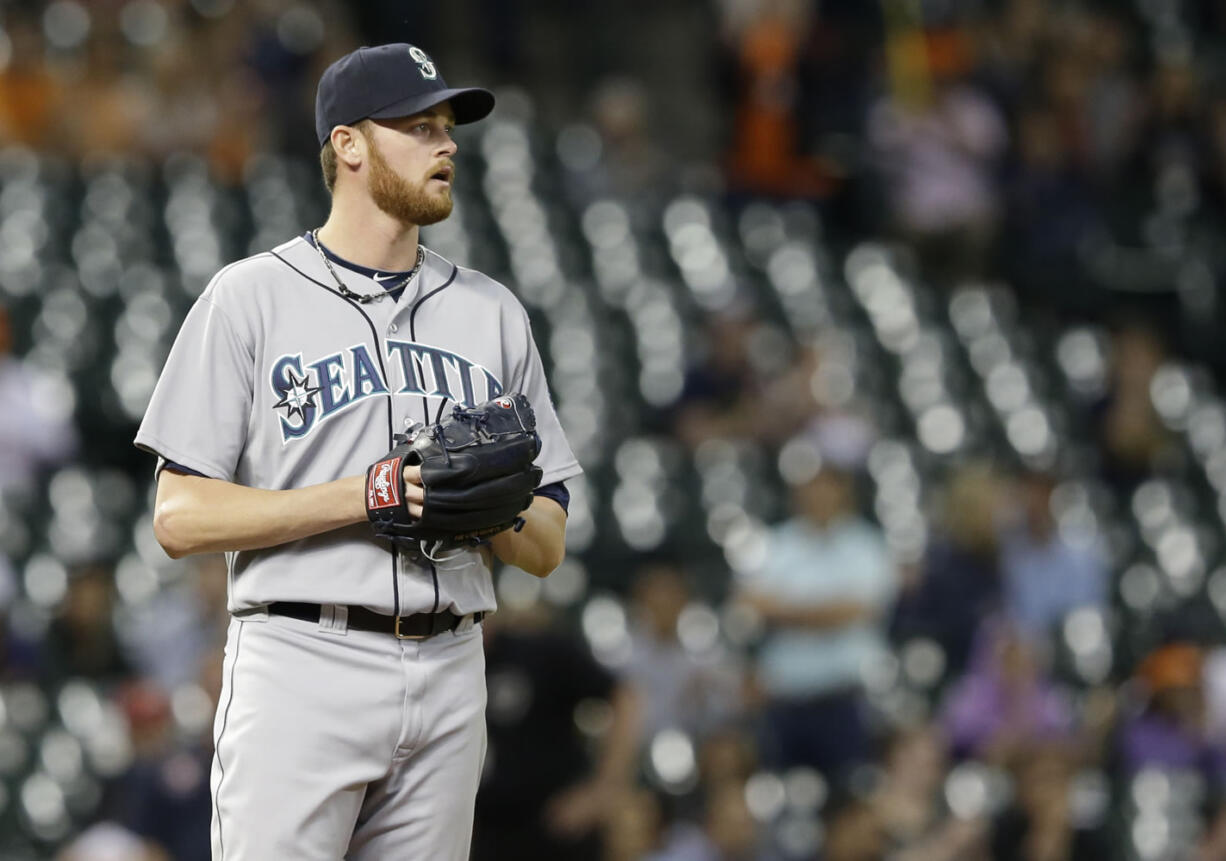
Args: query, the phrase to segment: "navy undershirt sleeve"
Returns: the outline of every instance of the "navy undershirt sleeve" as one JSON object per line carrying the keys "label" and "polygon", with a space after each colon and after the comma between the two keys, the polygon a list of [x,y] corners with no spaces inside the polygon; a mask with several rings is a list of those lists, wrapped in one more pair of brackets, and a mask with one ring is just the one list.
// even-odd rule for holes
{"label": "navy undershirt sleeve", "polygon": [[555,501],[568,513],[569,509],[570,493],[563,482],[558,482],[535,489],[534,495],[547,497]]}
{"label": "navy undershirt sleeve", "polygon": [[171,470],[178,473],[202,477],[207,477],[203,473],[174,462],[167,460],[164,464],[162,468]]}

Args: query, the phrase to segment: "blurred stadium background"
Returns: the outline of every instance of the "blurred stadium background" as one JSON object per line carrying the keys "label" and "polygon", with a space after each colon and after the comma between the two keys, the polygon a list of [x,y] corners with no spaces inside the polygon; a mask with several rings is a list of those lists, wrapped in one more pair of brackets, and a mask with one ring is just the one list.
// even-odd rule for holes
{"label": "blurred stadium background", "polygon": [[491,757],[478,815],[478,858],[703,859],[1226,859],[1226,340],[1221,337],[1226,244],[1226,4],[1212,0],[584,0],[331,3],[288,0],[7,0],[0,4],[0,859],[206,859],[210,733],[224,631],[224,578],[216,558],[171,562],[151,535],[152,462],[130,443],[181,317],[218,267],[322,223],[327,209],[311,128],[314,85],[328,62],[358,44],[409,40],[432,53],[450,83],[496,87],[496,115],[461,134],[456,213],[424,234],[431,248],[506,282],[529,308],[563,423],[587,474],[572,484],[567,563],[546,582],[502,569],[490,644]]}

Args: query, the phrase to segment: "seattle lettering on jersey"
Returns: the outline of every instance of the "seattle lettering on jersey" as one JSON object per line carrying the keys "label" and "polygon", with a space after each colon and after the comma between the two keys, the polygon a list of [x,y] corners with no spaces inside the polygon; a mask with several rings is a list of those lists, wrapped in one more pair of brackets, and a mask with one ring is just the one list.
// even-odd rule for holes
{"label": "seattle lettering on jersey", "polygon": [[310,362],[304,362],[302,354],[284,354],[272,362],[269,383],[279,399],[273,406],[278,415],[283,442],[304,437],[320,423],[366,398],[390,393],[449,399],[456,404],[471,407],[500,395],[504,386],[488,369],[455,353],[420,343],[389,340],[387,344],[387,380],[382,372],[383,365],[371,355],[366,344],[360,343]]}

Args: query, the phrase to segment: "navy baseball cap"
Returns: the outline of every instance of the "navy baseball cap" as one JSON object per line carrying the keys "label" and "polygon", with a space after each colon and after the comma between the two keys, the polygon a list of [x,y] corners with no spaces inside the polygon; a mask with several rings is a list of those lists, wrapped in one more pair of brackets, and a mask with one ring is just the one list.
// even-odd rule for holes
{"label": "navy baseball cap", "polygon": [[413,115],[445,101],[450,101],[457,124],[474,122],[487,116],[494,108],[494,95],[487,90],[479,88],[449,88],[432,59],[419,47],[405,43],[395,43],[371,47],[362,47],[342,57],[327,68],[320,79],[316,97],[315,121],[320,147],[329,139],[332,129],[338,125],[351,125],[365,118],[389,118]]}

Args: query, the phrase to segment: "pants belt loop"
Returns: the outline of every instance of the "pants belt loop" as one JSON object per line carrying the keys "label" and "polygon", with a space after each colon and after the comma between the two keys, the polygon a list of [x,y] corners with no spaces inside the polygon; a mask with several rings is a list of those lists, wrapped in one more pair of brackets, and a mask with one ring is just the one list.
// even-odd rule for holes
{"label": "pants belt loop", "polygon": [[322,604],[319,622],[319,628],[320,632],[346,635],[348,627],[348,609],[347,605],[329,604]]}

